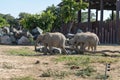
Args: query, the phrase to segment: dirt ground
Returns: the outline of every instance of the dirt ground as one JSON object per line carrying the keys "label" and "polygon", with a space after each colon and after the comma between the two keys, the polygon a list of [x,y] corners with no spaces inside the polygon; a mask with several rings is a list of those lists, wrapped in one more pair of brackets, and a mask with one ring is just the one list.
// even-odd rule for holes
{"label": "dirt ground", "polygon": [[[64,69],[64,65],[63,63],[59,63],[57,64],[51,61],[53,60],[50,60],[57,57],[56,55],[50,56],[19,56],[9,55],[6,53],[4,52],[7,50],[14,49],[18,49],[25,46],[17,46],[4,45],[0,45],[0,80],[11,80],[13,78],[21,77],[30,76],[37,80],[59,80],[61,79],[56,79],[49,77],[40,77],[40,75],[41,75],[43,71],[50,69],[57,70],[64,70],[65,68]],[[113,78],[109,80],[119,80],[120,80],[120,61],[116,64],[111,66],[116,70],[110,72],[111,75],[114,76],[114,79]],[[120,46],[118,45],[101,45],[103,46],[98,46],[98,50],[106,50],[104,49],[111,50],[120,50]],[[69,76],[64,79],[65,80],[88,80],[90,79],[86,79],[73,76]],[[104,71],[104,66],[99,64],[97,64],[95,65],[99,65],[98,68],[102,68]],[[26,46],[25,47],[29,47],[32,50],[34,50],[34,47],[32,46]],[[39,64],[35,64],[36,61],[39,61]],[[63,80],[62,78],[61,80]]]}

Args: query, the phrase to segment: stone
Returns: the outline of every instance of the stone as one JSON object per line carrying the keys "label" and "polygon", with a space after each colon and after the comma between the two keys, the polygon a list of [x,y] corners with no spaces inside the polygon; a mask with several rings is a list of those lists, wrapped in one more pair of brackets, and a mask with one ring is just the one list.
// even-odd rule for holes
{"label": "stone", "polygon": [[18,45],[26,45],[30,44],[30,42],[28,38],[24,36],[22,36],[18,41]]}
{"label": "stone", "polygon": [[12,44],[11,38],[7,35],[3,36],[1,36],[1,41],[0,39],[1,43],[2,44],[8,44],[6,45],[11,44]]}

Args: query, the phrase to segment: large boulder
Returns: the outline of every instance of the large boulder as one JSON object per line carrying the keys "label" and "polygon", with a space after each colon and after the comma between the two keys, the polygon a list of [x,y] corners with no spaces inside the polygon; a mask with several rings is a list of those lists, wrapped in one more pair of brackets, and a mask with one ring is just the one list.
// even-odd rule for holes
{"label": "large boulder", "polygon": [[[60,48],[52,47],[52,54],[61,54],[62,52]],[[44,46],[42,46],[36,50],[40,52],[45,52],[45,50],[46,50]],[[47,48],[47,52],[49,53],[50,52]]]}
{"label": "large boulder", "polygon": [[60,48],[52,47],[52,51],[54,54],[59,53],[57,54],[62,54],[62,52]]}
{"label": "large boulder", "polygon": [[79,30],[78,28],[77,33],[79,33],[83,32],[80,28]]}
{"label": "large boulder", "polygon": [[69,39],[73,38],[75,34],[69,33],[65,36]]}
{"label": "large boulder", "polygon": [[23,36],[27,37],[28,38],[33,38],[33,35],[28,31],[23,31]]}
{"label": "large boulder", "polygon": [[10,29],[11,30],[9,31],[14,33],[18,31],[16,28],[11,27]]}
{"label": "large boulder", "polygon": [[33,29],[32,32],[33,35],[38,34],[42,34],[43,32],[43,30],[38,27],[37,27]]}
{"label": "large boulder", "polygon": [[23,36],[18,40],[18,45],[26,45],[30,44],[30,41],[27,37]]}
{"label": "large boulder", "polygon": [[0,36],[3,36],[4,34],[1,28],[0,29]]}
{"label": "large boulder", "polygon": [[8,27],[3,27],[3,29],[2,29],[5,34],[9,34],[10,32],[10,28]]}
{"label": "large boulder", "polygon": [[10,36],[12,43],[13,44],[17,44],[17,42],[16,38],[12,35]]}
{"label": "large boulder", "polygon": [[43,33],[43,30],[38,27],[36,27],[36,28],[31,31],[33,32],[31,32],[34,37],[34,40],[36,40],[37,36]]}
{"label": "large boulder", "polygon": [[0,39],[1,43],[2,44],[8,44],[6,45],[11,44],[12,44],[11,38],[7,35],[3,36],[1,36],[1,41]]}

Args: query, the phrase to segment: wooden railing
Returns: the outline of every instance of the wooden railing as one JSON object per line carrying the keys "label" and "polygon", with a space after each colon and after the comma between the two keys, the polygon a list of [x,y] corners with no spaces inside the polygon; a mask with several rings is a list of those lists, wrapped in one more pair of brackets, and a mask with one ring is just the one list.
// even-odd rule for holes
{"label": "wooden railing", "polygon": [[[100,22],[89,22],[91,23],[86,22],[82,23],[78,23],[74,24],[72,28],[71,33],[76,33],[78,29],[84,30],[82,31],[84,32],[88,31],[93,32],[97,34],[99,38],[101,43],[108,44],[115,44],[116,42],[117,37],[116,39],[117,36],[115,35],[119,33],[116,33],[115,26],[116,28],[116,22],[114,21],[107,21],[109,22],[104,22],[102,23],[102,27],[99,26]],[[63,28],[63,30],[62,30],[65,35],[67,33],[66,29],[67,30],[68,25],[64,25]]]}

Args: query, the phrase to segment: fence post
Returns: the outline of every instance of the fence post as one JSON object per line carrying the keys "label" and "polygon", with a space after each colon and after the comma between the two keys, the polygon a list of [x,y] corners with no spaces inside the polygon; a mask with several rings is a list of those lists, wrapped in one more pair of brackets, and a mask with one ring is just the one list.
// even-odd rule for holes
{"label": "fence post", "polygon": [[110,62],[109,64],[107,63],[106,62],[105,71],[105,75],[104,80],[105,80],[110,76],[107,75],[107,71],[110,71]]}

